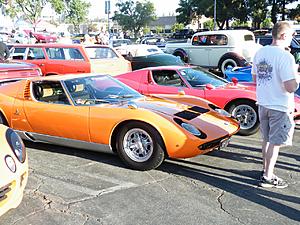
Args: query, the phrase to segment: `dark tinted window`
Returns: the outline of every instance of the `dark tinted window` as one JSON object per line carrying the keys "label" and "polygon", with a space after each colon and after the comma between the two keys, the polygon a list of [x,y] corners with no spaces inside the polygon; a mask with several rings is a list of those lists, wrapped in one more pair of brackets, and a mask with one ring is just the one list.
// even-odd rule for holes
{"label": "dark tinted window", "polygon": [[152,70],[152,75],[155,82],[160,85],[167,86],[173,86],[178,87],[185,86],[184,82],[181,79],[179,75],[176,71],[172,70],[154,70],[153,72]]}

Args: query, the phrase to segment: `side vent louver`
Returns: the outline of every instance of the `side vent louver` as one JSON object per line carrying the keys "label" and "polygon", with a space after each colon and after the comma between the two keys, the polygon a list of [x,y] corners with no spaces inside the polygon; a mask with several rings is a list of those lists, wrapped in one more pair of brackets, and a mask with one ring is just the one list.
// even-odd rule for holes
{"label": "side vent louver", "polygon": [[26,100],[30,99],[30,82],[31,81],[27,80],[25,85],[24,94],[24,99],[28,99]]}

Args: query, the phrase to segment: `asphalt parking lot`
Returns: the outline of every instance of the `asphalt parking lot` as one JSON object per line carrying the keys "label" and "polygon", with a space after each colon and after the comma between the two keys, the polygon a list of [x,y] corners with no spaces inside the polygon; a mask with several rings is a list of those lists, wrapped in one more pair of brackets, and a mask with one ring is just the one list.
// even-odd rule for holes
{"label": "asphalt parking lot", "polygon": [[29,158],[30,174],[24,197],[20,206],[4,215],[0,219],[0,225],[22,224],[27,225],[90,225],[94,224],[111,225],[167,224],[174,225],[197,225],[202,224],[209,225],[262,224],[291,225],[300,224],[300,130],[296,130],[294,138],[294,147],[283,148],[278,161],[276,175],[286,178],[289,183],[289,187],[285,189],[264,189],[257,186],[257,181],[261,168],[260,142],[258,134],[247,137],[235,136],[228,147],[222,151],[217,151],[190,159],[180,160],[167,160],[158,169],[146,172],[135,171],[125,168],[119,158],[113,155],[90,152],[56,146],[26,142]]}

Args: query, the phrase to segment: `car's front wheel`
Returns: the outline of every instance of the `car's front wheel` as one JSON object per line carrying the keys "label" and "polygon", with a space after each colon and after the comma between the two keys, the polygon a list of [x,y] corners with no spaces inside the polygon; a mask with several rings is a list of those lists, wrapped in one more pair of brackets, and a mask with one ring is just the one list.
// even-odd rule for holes
{"label": "car's front wheel", "polygon": [[133,169],[142,170],[150,170],[156,168],[163,162],[165,158],[164,145],[161,137],[157,130],[151,126],[147,124],[140,122],[130,122],[121,128],[120,132],[118,133],[116,146],[118,155],[126,165]]}
{"label": "car's front wheel", "polygon": [[232,115],[234,117],[240,122],[240,130],[238,134],[247,136],[255,133],[258,131],[259,127],[258,108],[254,101],[246,100],[240,100],[230,105],[229,109],[228,110]]}

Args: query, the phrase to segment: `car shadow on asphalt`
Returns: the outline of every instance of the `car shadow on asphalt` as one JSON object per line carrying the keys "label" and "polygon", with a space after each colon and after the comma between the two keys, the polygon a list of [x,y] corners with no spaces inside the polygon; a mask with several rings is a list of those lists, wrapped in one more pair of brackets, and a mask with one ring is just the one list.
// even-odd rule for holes
{"label": "car shadow on asphalt", "polygon": [[105,163],[109,165],[116,166],[122,168],[127,168],[124,164],[119,158],[116,154],[112,154],[93,151],[67,147],[50,144],[44,143],[39,143],[28,141],[24,141],[26,148],[32,148],[37,149],[43,151],[50,152],[67,155],[79,157],[85,159],[91,160],[96,162]]}
{"label": "car shadow on asphalt", "polygon": [[[300,205],[300,198],[279,193],[266,189],[258,188],[257,181],[260,171],[250,170],[241,170],[221,168],[210,165],[204,165],[197,162],[178,159],[167,159],[157,170],[171,174],[183,176],[200,181],[252,202],[261,205],[293,220],[299,221],[299,215],[300,211],[276,201],[270,198],[273,198],[291,202]],[[43,143],[36,143],[28,141],[24,141],[26,147],[36,149],[43,151],[79,157],[101,163],[103,163],[121,168],[128,169],[123,163],[116,155],[72,148]],[[220,157],[224,159],[233,160],[241,162],[242,159],[248,157],[248,159],[252,157],[251,163],[256,160],[261,164],[260,158],[252,155],[222,151],[213,151],[208,155],[212,157]],[[229,173],[233,175],[226,175],[223,173]],[[237,144],[235,147],[241,148]]]}
{"label": "car shadow on asphalt", "polygon": [[[187,177],[207,184],[234,195],[238,197],[260,205],[265,207],[291,219],[299,222],[299,215],[300,211],[284,204],[272,199],[277,199],[282,201],[286,201],[300,205],[300,198],[297,197],[275,192],[275,189],[265,189],[258,187],[258,183],[257,179],[261,171],[228,169],[205,165],[196,162],[174,159],[167,161],[159,167],[160,170],[168,173]],[[225,175],[224,172],[233,174],[231,175]]]}

